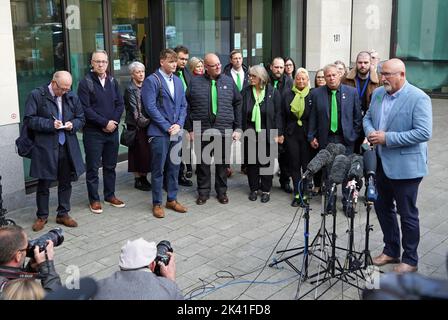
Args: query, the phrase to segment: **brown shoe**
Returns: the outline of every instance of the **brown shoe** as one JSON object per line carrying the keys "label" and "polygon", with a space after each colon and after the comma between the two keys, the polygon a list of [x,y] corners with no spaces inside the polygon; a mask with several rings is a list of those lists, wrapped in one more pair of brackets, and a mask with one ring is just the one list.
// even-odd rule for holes
{"label": "brown shoe", "polygon": [[45,224],[47,223],[47,219],[39,218],[37,218],[34,223],[32,227],[32,230],[36,232],[41,230],[43,229]]}
{"label": "brown shoe", "polygon": [[188,209],[175,200],[172,201],[167,201],[166,206],[166,208],[171,209],[177,212],[184,213],[186,213]]}
{"label": "brown shoe", "polygon": [[157,218],[164,218],[165,216],[164,210],[161,205],[154,205],[152,210],[153,212],[153,216]]}
{"label": "brown shoe", "polygon": [[412,266],[405,263],[401,263],[397,265],[393,268],[394,273],[395,272],[400,273],[414,272],[417,272],[418,268],[417,266]]}
{"label": "brown shoe", "polygon": [[56,217],[56,222],[57,224],[61,224],[67,227],[77,227],[78,225],[76,221],[68,214],[61,216]]}
{"label": "brown shoe", "polygon": [[114,196],[115,197],[113,197],[109,199],[104,201],[115,207],[120,208],[125,207],[125,203],[119,199]]}
{"label": "brown shoe", "polygon": [[97,214],[99,214],[103,212],[103,210],[100,202],[98,201],[94,201],[96,202],[92,202],[89,206],[91,212]]}
{"label": "brown shoe", "polygon": [[386,255],[386,254],[383,253],[378,256],[374,258],[373,259],[372,261],[374,266],[382,266],[388,264],[399,263],[400,261],[400,259],[398,258],[394,258]]}

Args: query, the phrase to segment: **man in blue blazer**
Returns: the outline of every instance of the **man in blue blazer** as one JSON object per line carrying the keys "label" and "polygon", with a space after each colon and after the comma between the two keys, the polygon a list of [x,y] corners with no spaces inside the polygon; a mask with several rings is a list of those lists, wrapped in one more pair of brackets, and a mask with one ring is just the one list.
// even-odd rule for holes
{"label": "man in blue blazer", "polygon": [[177,201],[179,165],[180,166],[181,135],[186,116],[187,104],[182,82],[178,77],[173,74],[176,70],[177,64],[177,54],[171,49],[163,49],[160,54],[160,68],[154,73],[145,79],[142,89],[142,102],[151,120],[147,133],[151,140],[152,157],[152,170],[151,177],[152,189],[153,215],[158,218],[163,218],[165,215],[162,205],[162,187],[165,174],[167,183],[167,200],[166,207],[175,211],[183,213],[188,210]]}
{"label": "man in blue blazer", "polygon": [[419,227],[418,209],[416,203],[418,188],[423,176],[428,173],[427,158],[427,142],[430,138],[432,133],[432,108],[430,99],[424,92],[410,84],[406,80],[406,72],[404,63],[398,59],[392,59],[385,62],[382,67],[381,78],[384,85],[373,92],[372,98],[369,109],[363,121],[364,130],[369,142],[375,145],[378,158],[377,177],[378,198],[375,203],[375,208],[384,236],[383,240],[385,244],[382,254],[372,260],[375,265],[380,266],[390,263],[396,263],[400,261],[400,232],[396,213],[400,214],[403,252],[401,259],[401,263],[394,267],[395,272],[417,272],[418,257],[417,250],[420,236]]}

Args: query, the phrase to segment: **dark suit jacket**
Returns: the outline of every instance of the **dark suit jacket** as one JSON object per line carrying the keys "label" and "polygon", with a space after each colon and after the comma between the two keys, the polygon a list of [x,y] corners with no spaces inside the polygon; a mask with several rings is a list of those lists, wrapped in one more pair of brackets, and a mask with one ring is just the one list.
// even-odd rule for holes
{"label": "dark suit jacket", "polygon": [[171,95],[165,80],[159,70],[155,72],[160,80],[162,87],[162,105],[158,105],[158,97],[160,85],[154,74],[147,77],[144,82],[141,93],[143,105],[151,120],[147,133],[148,136],[168,136],[168,130],[173,124],[177,124],[182,128],[183,128],[186,116],[187,104],[183,87],[182,82],[177,76],[173,75],[174,87],[174,99]]}
{"label": "dark suit jacket", "polygon": [[[325,148],[328,143],[330,113],[330,109],[327,86],[323,86],[312,90],[311,95],[312,104],[309,121],[308,141],[310,142],[315,138],[317,138],[320,148]],[[341,107],[341,125],[342,125],[344,141],[347,146],[354,144],[362,129],[362,117],[358,95],[358,94],[355,88],[345,85],[341,85]]]}

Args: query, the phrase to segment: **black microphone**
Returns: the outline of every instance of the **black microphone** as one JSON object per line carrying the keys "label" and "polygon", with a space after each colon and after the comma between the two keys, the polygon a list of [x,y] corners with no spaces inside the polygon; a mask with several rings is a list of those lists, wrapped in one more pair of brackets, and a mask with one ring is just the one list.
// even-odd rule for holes
{"label": "black microphone", "polygon": [[329,143],[326,148],[327,152],[328,150],[332,156],[332,162],[338,154],[339,155],[345,154],[346,151],[346,147],[342,144],[338,143],[338,144],[333,143]]}
{"label": "black microphone", "polygon": [[312,174],[313,175],[320,170],[330,162],[332,157],[330,153],[326,150],[325,149],[321,149],[312,160],[308,163],[307,168],[307,169],[302,176],[302,180],[303,179],[309,178]]}
{"label": "black microphone", "polygon": [[329,179],[331,186],[327,202],[326,211],[330,214],[336,214],[336,186],[342,183],[346,177],[350,166],[350,160],[347,156],[340,154],[335,157],[332,167],[330,172]]}
{"label": "black microphone", "polygon": [[353,154],[349,156],[350,162],[351,160],[350,167],[348,173],[348,179],[351,180],[355,180],[359,183],[364,175],[364,163],[363,156],[362,156],[355,154]]}
{"label": "black microphone", "polygon": [[378,196],[375,183],[375,178],[377,166],[377,159],[375,149],[371,149],[364,152],[363,156],[364,168],[366,179],[366,187],[367,193],[366,197],[367,201],[372,202],[376,201]]}
{"label": "black microphone", "polygon": [[334,185],[340,184],[343,182],[347,175],[348,171],[350,168],[350,160],[347,156],[340,154],[335,157],[330,173],[329,178],[331,184],[336,184]]}

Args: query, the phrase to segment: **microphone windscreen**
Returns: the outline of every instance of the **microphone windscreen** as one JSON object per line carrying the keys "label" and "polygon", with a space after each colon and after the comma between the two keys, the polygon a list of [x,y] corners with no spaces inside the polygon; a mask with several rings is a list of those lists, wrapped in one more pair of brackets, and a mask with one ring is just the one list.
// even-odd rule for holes
{"label": "microphone windscreen", "polygon": [[342,144],[338,143],[338,144],[333,143],[329,143],[326,148],[326,150],[328,150],[332,156],[332,161],[334,160],[337,155],[341,155],[346,153],[346,147]]}
{"label": "microphone windscreen", "polygon": [[371,175],[375,175],[377,167],[377,159],[375,150],[366,150],[363,155],[364,169],[367,176]]}
{"label": "microphone windscreen", "polygon": [[79,289],[68,289],[67,287],[63,286],[47,294],[44,298],[44,300],[87,300],[93,297],[96,293],[98,287],[95,280],[91,278],[87,277],[85,278],[81,278],[79,282]]}
{"label": "microphone windscreen", "polygon": [[342,183],[347,175],[348,171],[350,167],[350,160],[347,156],[343,155],[338,155],[334,160],[332,167],[330,172],[329,179],[331,183],[340,184]]}
{"label": "microphone windscreen", "polygon": [[307,170],[314,174],[320,170],[329,163],[331,159],[331,155],[327,150],[323,149],[316,154],[316,156],[308,163],[307,168]]}
{"label": "microphone windscreen", "polygon": [[363,157],[357,154],[353,154],[349,156],[350,162],[351,160],[350,168],[348,174],[348,178],[351,179],[355,178],[356,180],[360,180],[363,176],[364,174],[364,170]]}

